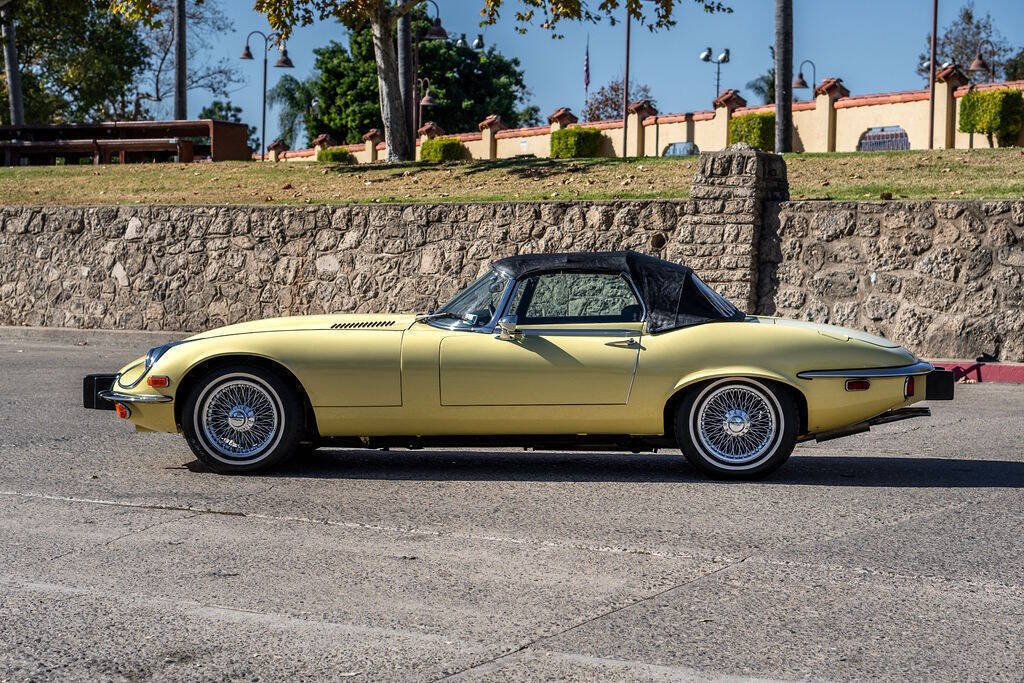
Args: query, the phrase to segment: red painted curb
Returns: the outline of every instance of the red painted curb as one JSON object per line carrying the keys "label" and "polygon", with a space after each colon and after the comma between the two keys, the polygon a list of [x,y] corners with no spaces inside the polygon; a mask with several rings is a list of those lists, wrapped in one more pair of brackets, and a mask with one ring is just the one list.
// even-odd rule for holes
{"label": "red painted curb", "polygon": [[988,363],[969,360],[960,360],[942,359],[940,360],[929,360],[935,367],[953,371],[955,379],[965,378],[983,383],[1005,383],[1024,384],[1024,363]]}

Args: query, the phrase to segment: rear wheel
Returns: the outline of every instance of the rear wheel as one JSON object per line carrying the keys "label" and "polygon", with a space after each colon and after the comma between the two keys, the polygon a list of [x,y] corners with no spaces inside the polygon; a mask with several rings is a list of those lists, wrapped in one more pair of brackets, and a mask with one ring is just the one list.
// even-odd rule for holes
{"label": "rear wheel", "polygon": [[675,422],[676,438],[683,453],[692,464],[707,473],[724,478],[749,478],[773,472],[788,459],[796,443],[798,415],[793,399],[787,392],[776,389],[758,380],[735,377],[716,380],[697,387],[685,396],[678,409]]}
{"label": "rear wheel", "polygon": [[214,471],[226,473],[252,471],[278,463],[293,452],[302,437],[302,404],[291,385],[273,372],[263,368],[240,365],[213,370],[198,382],[195,389],[187,399],[182,412],[182,428],[189,445],[199,460]]}

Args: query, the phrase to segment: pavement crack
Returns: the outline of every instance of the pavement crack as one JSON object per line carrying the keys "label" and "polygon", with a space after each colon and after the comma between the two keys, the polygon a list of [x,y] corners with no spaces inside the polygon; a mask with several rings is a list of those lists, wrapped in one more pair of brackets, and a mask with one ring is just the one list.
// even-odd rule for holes
{"label": "pavement crack", "polygon": [[555,633],[538,636],[514,649],[499,654],[439,678],[433,679],[432,683],[440,681],[457,680],[469,673],[491,668],[500,661],[528,650],[538,644],[558,637],[594,622],[656,599],[681,588],[686,587],[698,582],[726,571],[749,560],[753,556],[748,556],[680,583],[674,584],[666,588],[622,605],[612,608],[573,624]]}

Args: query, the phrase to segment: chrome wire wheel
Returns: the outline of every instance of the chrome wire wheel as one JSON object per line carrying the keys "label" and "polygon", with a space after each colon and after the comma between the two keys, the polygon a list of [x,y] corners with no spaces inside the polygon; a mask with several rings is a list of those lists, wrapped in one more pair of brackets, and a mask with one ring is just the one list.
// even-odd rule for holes
{"label": "chrome wire wheel", "polygon": [[779,443],[781,428],[781,415],[774,396],[755,382],[732,382],[725,380],[708,387],[694,406],[695,414],[692,423],[700,447],[709,456],[723,465],[738,468],[747,467],[771,455]]}
{"label": "chrome wire wheel", "polygon": [[279,398],[270,386],[251,375],[238,374],[225,377],[223,381],[207,389],[200,401],[196,413],[197,429],[214,457],[226,462],[237,462],[257,460],[271,450],[281,437],[283,422],[283,412]]}

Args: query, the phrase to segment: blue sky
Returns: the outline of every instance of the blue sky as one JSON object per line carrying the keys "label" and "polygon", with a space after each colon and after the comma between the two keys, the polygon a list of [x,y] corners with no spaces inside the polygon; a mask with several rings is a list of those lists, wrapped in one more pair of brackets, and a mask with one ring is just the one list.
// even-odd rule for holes
{"label": "blue sky", "polygon": [[[630,79],[648,83],[662,113],[708,109],[714,94],[714,66],[698,61],[698,54],[709,45],[717,54],[725,47],[731,48],[731,62],[722,66],[722,88],[739,88],[752,104],[757,102],[744,85],[768,68],[770,60],[768,47],[773,41],[773,6],[772,0],[731,0],[735,13],[706,15],[696,3],[680,0],[675,28],[653,34],[634,24]],[[930,26],[931,0],[794,0],[795,45],[794,65],[807,58],[816,63],[817,77],[840,76],[854,94],[923,88],[914,70]],[[591,48],[591,89],[623,74],[624,25],[562,23],[563,40],[553,40],[539,27],[522,36],[514,31],[515,0],[505,0],[509,4],[497,26],[479,28],[480,0],[438,0],[444,27],[452,34],[466,33],[471,40],[478,33],[505,54],[520,58],[535,103],[544,117],[561,105],[579,112],[583,101],[583,57],[588,34]],[[221,37],[210,57],[237,59],[249,30],[268,30],[266,20],[252,9],[252,0],[221,0],[221,6],[234,22],[235,33]],[[312,50],[333,40],[346,41],[344,27],[330,20],[297,30],[287,45],[299,79],[309,75],[313,66]],[[1024,37],[1012,29],[1024,26],[1024,0],[975,0],[976,11],[989,14],[1014,48],[1024,47]],[[246,122],[259,126],[261,63],[240,62],[247,83],[229,97],[243,109]],[[964,0],[939,0],[939,30],[954,17]],[[193,116],[212,99],[207,92],[190,93],[189,112]],[[268,112],[268,140],[274,140],[278,131],[275,112]],[[271,67],[268,77],[271,88],[283,71]],[[810,80],[809,66],[804,75]]]}

